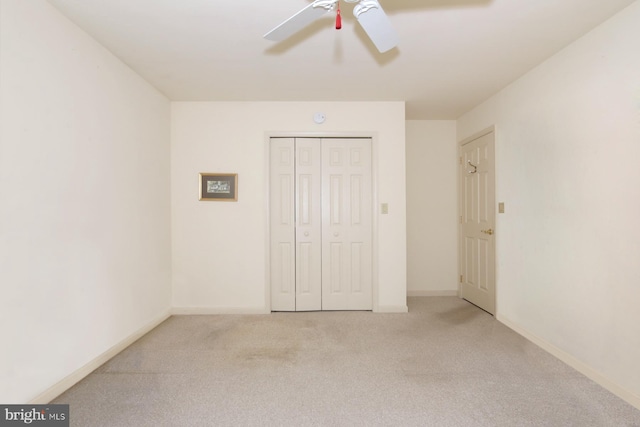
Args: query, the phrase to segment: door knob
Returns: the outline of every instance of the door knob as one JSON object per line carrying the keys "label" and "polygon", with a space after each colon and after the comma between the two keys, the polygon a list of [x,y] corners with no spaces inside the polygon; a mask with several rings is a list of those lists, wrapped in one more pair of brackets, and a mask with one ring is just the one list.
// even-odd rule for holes
{"label": "door knob", "polygon": [[487,229],[489,230],[481,230],[481,232],[486,234],[491,235],[494,233],[492,229]]}
{"label": "door knob", "polygon": [[305,231],[304,234],[304,236],[309,236],[309,232],[307,231]]}

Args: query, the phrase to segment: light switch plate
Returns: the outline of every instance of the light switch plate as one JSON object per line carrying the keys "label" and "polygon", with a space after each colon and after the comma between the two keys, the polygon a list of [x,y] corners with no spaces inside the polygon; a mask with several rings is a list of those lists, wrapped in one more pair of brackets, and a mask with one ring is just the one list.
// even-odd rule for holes
{"label": "light switch plate", "polygon": [[504,202],[500,202],[498,206],[498,209],[499,213],[504,213],[505,211],[505,209]]}
{"label": "light switch plate", "polygon": [[381,213],[384,214],[388,214],[388,203],[382,203],[381,206]]}

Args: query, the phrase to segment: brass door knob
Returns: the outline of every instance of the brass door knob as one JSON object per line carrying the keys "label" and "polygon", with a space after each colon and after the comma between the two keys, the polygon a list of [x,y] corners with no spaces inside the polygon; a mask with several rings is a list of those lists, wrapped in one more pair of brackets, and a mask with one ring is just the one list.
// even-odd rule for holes
{"label": "brass door knob", "polygon": [[489,230],[481,230],[481,232],[486,234],[491,235],[493,234],[493,230],[491,229],[487,229]]}

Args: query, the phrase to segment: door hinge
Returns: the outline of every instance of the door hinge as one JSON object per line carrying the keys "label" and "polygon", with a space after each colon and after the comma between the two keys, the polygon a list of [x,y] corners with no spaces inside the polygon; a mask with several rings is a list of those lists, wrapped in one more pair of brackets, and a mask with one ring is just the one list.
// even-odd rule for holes
{"label": "door hinge", "polygon": [[461,155],[459,158],[459,164],[462,165],[463,163],[463,159]]}
{"label": "door hinge", "polygon": [[463,218],[461,215],[459,218],[459,223],[462,224],[463,222]]}
{"label": "door hinge", "polygon": [[460,275],[460,283],[463,283],[463,275]]}

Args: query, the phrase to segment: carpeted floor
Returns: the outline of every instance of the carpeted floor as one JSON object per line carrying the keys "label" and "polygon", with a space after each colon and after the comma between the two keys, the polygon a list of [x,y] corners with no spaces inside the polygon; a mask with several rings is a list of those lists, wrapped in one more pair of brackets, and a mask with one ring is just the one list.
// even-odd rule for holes
{"label": "carpeted floor", "polygon": [[268,315],[173,316],[51,403],[70,403],[71,426],[483,426],[640,426],[640,412],[503,325],[477,307],[455,297],[409,298],[409,314],[383,314],[364,312],[275,313]]}

